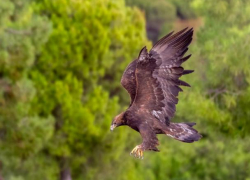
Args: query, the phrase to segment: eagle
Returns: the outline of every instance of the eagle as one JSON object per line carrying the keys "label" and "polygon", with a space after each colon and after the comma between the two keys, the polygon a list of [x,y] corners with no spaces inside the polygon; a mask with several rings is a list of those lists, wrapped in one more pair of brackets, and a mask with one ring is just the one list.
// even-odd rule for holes
{"label": "eagle", "polygon": [[159,151],[157,147],[159,145],[157,137],[157,134],[164,134],[182,142],[191,143],[199,140],[202,136],[192,127],[197,123],[190,123],[186,122],[180,123],[174,123],[170,121],[174,116],[176,109],[176,105],[178,102],[178,96],[179,92],[183,91],[180,86],[190,86],[189,84],[179,79],[183,75],[189,74],[193,72],[193,70],[185,70],[181,65],[190,58],[191,55],[184,56],[188,49],[188,47],[192,40],[193,32],[193,28],[186,28],[176,33],[171,32],[159,40],[148,53],[147,47],[143,47],[139,54],[138,58],[131,62],[124,71],[121,81],[122,86],[125,88],[130,95],[130,104],[126,111],[121,113],[114,118],[111,124],[110,130],[113,131],[115,127],[126,125],[139,132],[142,138],[142,143],[133,149],[130,154],[138,158],[143,158],[143,152],[147,150],[152,151]]}

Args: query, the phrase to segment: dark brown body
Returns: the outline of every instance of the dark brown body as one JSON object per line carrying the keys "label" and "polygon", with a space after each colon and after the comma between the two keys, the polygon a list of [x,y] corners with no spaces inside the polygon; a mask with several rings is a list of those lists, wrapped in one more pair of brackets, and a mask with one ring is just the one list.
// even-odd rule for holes
{"label": "dark brown body", "polygon": [[192,40],[193,30],[185,29],[175,34],[170,33],[157,42],[148,53],[146,47],[142,49],[137,59],[130,63],[124,72],[121,83],[130,95],[131,101],[129,108],[124,112],[115,117],[112,123],[111,130],[118,126],[127,125],[141,134],[143,141],[141,145],[136,146],[136,148],[131,152],[140,157],[143,151],[148,150],[152,150],[157,151],[158,140],[155,134],[165,134],[173,138],[183,142],[193,142],[198,140],[202,137],[196,130],[191,127],[196,123],[173,123],[169,120],[174,116],[176,109],[176,105],[178,101],[177,95],[183,90],[179,86],[190,86],[189,84],[178,79],[183,75],[192,73],[192,70],[186,70],[180,65],[184,62],[189,59],[190,55],[183,57],[188,50],[188,46]]}
{"label": "dark brown body", "polygon": [[[140,109],[135,110],[133,109],[135,108],[131,107],[125,112],[124,116],[124,120],[125,119],[127,123],[126,125],[130,126],[133,129],[137,131],[139,131],[140,126],[141,127],[153,129],[151,130],[156,134],[164,134],[168,131],[168,127],[164,124],[159,121],[154,121],[155,117],[151,116],[153,115],[146,116],[148,115],[141,116]],[[140,119],[142,120],[139,120]]]}

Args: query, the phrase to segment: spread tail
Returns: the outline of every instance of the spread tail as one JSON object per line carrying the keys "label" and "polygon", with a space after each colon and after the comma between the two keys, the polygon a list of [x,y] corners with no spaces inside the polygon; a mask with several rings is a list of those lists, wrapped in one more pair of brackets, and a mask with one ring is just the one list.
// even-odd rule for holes
{"label": "spread tail", "polygon": [[183,142],[191,143],[195,141],[198,141],[202,136],[198,133],[199,132],[192,127],[197,123],[170,123],[169,127],[168,125],[168,130],[164,133],[167,133],[165,134],[173,138]]}

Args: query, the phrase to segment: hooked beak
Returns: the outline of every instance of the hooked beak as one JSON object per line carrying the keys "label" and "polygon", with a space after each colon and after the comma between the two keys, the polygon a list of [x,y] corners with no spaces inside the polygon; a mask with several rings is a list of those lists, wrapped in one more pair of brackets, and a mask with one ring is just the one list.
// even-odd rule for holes
{"label": "hooked beak", "polygon": [[113,131],[116,127],[115,123],[114,125],[113,123],[110,127],[110,130]]}

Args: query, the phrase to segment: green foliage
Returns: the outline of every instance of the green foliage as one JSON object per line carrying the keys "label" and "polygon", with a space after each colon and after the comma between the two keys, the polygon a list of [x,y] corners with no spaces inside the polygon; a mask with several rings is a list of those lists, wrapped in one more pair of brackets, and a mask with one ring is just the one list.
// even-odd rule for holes
{"label": "green foliage", "polygon": [[170,1],[177,7],[177,13],[181,10],[182,14],[185,14],[185,18],[193,18],[194,16],[203,16],[204,26],[199,29],[195,40],[191,45],[190,51],[193,55],[191,59],[184,65],[187,69],[195,69],[195,73],[181,78],[192,85],[191,89],[184,88],[184,93],[180,93],[176,116],[172,121],[187,122],[196,122],[198,130],[203,134],[203,139],[197,143],[191,144],[185,144],[161,137],[160,153],[155,155],[148,153],[149,157],[146,154],[146,160],[134,168],[142,174],[148,168],[153,171],[153,176],[145,175],[144,178],[153,179],[219,179],[248,179],[250,175],[248,171],[249,167],[249,142],[249,133],[250,127],[248,123],[249,112],[248,108],[249,100],[249,70],[248,66],[249,58],[248,44],[249,38],[249,18],[247,16],[250,5],[249,1],[211,1],[193,0],[188,2]]}
{"label": "green foliage", "polygon": [[[100,171],[103,163],[109,159],[120,156],[124,146],[114,153],[115,146],[110,142],[109,131],[109,127],[112,119],[119,107],[117,97],[110,98],[107,88],[114,92],[118,85],[120,77],[125,67],[138,52],[140,47],[147,43],[144,33],[144,23],[142,14],[136,9],[127,8],[122,1],[105,1],[101,0],[89,1],[82,1],[60,0],[54,1],[38,0],[34,7],[36,12],[48,16],[53,24],[53,30],[49,39],[41,51],[41,53],[32,69],[31,76],[36,85],[37,95],[34,99],[33,104],[37,111],[43,116],[53,115],[56,121],[53,138],[49,141],[44,150],[49,156],[57,161],[60,171],[66,169],[70,169],[74,178],[78,178],[83,177],[93,179],[96,175],[86,173]],[[127,138],[127,136],[116,138],[112,136],[112,142],[115,143]],[[85,174],[78,174],[84,169]],[[111,84],[112,81],[117,82]],[[88,163],[88,167],[84,164]]]}
{"label": "green foliage", "polygon": [[[197,12],[192,9],[191,4],[192,0],[184,0],[186,1],[178,0],[169,0],[174,6],[175,8],[176,6],[176,15],[181,19],[189,19],[196,18],[197,16]],[[164,0],[166,1],[168,0]]]}
{"label": "green foliage", "polygon": [[193,55],[191,59],[184,65],[187,69],[196,69],[194,73],[181,78],[192,85],[191,89],[185,88],[183,93],[180,94],[176,117],[172,121],[196,122],[198,130],[203,134],[203,139],[197,143],[191,144],[185,144],[161,137],[161,153],[156,155],[154,160],[150,154],[150,163],[141,163],[145,170],[149,165],[154,172],[154,179],[233,179],[248,179],[250,175],[248,171],[249,167],[248,163],[249,159],[249,126],[248,122],[249,112],[248,108],[249,100],[249,77],[248,58],[250,54],[247,50],[249,38],[249,17],[245,16],[250,6],[249,1],[206,1],[194,0],[190,5],[198,16],[202,16],[204,21],[204,26],[199,29],[196,39],[191,45],[190,51]]}
{"label": "green foliage", "polygon": [[[200,87],[205,90],[208,98],[213,102],[217,104],[218,108],[225,112],[229,115],[230,119],[228,119],[226,124],[221,124],[217,119],[213,120],[223,129],[227,128],[231,135],[239,135],[244,136],[249,133],[248,118],[248,109],[246,105],[244,109],[242,105],[249,103],[249,91],[249,82],[250,72],[248,66],[249,58],[249,53],[247,50],[247,43],[249,40],[250,27],[248,23],[249,19],[245,15],[250,7],[250,3],[243,1],[222,1],[218,4],[214,0],[207,4],[206,8],[200,4],[200,1],[193,1],[192,6],[201,12],[205,17],[206,26],[199,31],[197,45],[197,49],[200,49],[197,55],[202,61],[198,62],[200,67],[198,73],[202,74],[203,82]],[[201,45],[205,46],[201,50]],[[214,19],[216,16],[216,22]],[[217,4],[216,7],[213,5]]]}
{"label": "green foliage", "polygon": [[126,3],[130,6],[134,6],[138,7],[145,13],[146,23],[147,35],[149,39],[153,41],[154,44],[159,38],[163,36],[167,33],[172,30],[177,19],[181,19],[185,20],[188,19],[197,18],[196,13],[192,8],[190,4],[191,0],[154,0],[155,1],[149,0],[126,0]]}
{"label": "green foliage", "polygon": [[[0,161],[3,166],[3,173],[6,178],[11,179],[20,179],[23,177],[17,175],[23,171],[21,164],[22,162],[30,164],[30,161],[33,156],[42,149],[45,143],[49,140],[52,135],[53,127],[53,116],[40,117],[39,114],[32,109],[32,101],[36,95],[36,89],[32,80],[28,77],[28,73],[41,46],[47,39],[51,26],[47,19],[41,16],[36,16],[30,7],[28,1],[0,1],[0,8],[0,75],[1,73],[0,82],[1,86],[0,91],[0,150]],[[27,168],[31,168],[31,166],[27,166]]]}
{"label": "green foliage", "polygon": [[143,10],[145,12],[145,16],[147,21],[147,27],[146,25],[148,38],[154,42],[156,42],[162,32],[167,31],[172,28],[174,20],[176,19],[176,8],[169,2],[165,0],[158,0],[154,1],[148,0],[135,0],[137,1],[131,0],[126,0],[126,3],[131,6],[136,6]]}
{"label": "green foliage", "polygon": [[[250,72],[248,66],[249,56],[248,45],[250,30],[248,13],[250,8],[250,3],[246,0],[235,1],[231,0],[212,1],[196,0],[158,0],[154,1],[126,0],[127,6],[123,0],[39,0],[33,1],[19,0],[0,1],[0,147],[0,178],[14,180],[65,179],[63,174],[70,175],[73,179],[130,180],[204,179],[208,180],[217,179],[250,179],[249,167],[250,155],[249,137],[250,127],[248,122],[250,98]],[[197,17],[202,17],[203,26],[195,30],[196,34],[189,51],[194,56],[184,65],[186,69],[196,69],[194,73],[181,78],[192,85],[191,89],[185,88],[179,97],[176,116],[173,121],[197,123],[196,129],[202,133],[204,139],[192,144],[185,144],[164,136],[159,136],[161,153],[147,152],[143,161],[129,157],[130,150],[140,142],[140,134],[126,127],[120,127],[110,134],[109,127],[112,119],[119,110],[126,108],[129,103],[129,96],[119,83],[125,67],[136,57],[143,46],[150,48],[151,43],[146,40],[146,30],[150,39],[155,41],[171,29],[178,18],[182,20],[177,23],[183,23]],[[144,15],[147,22],[145,29]]]}

